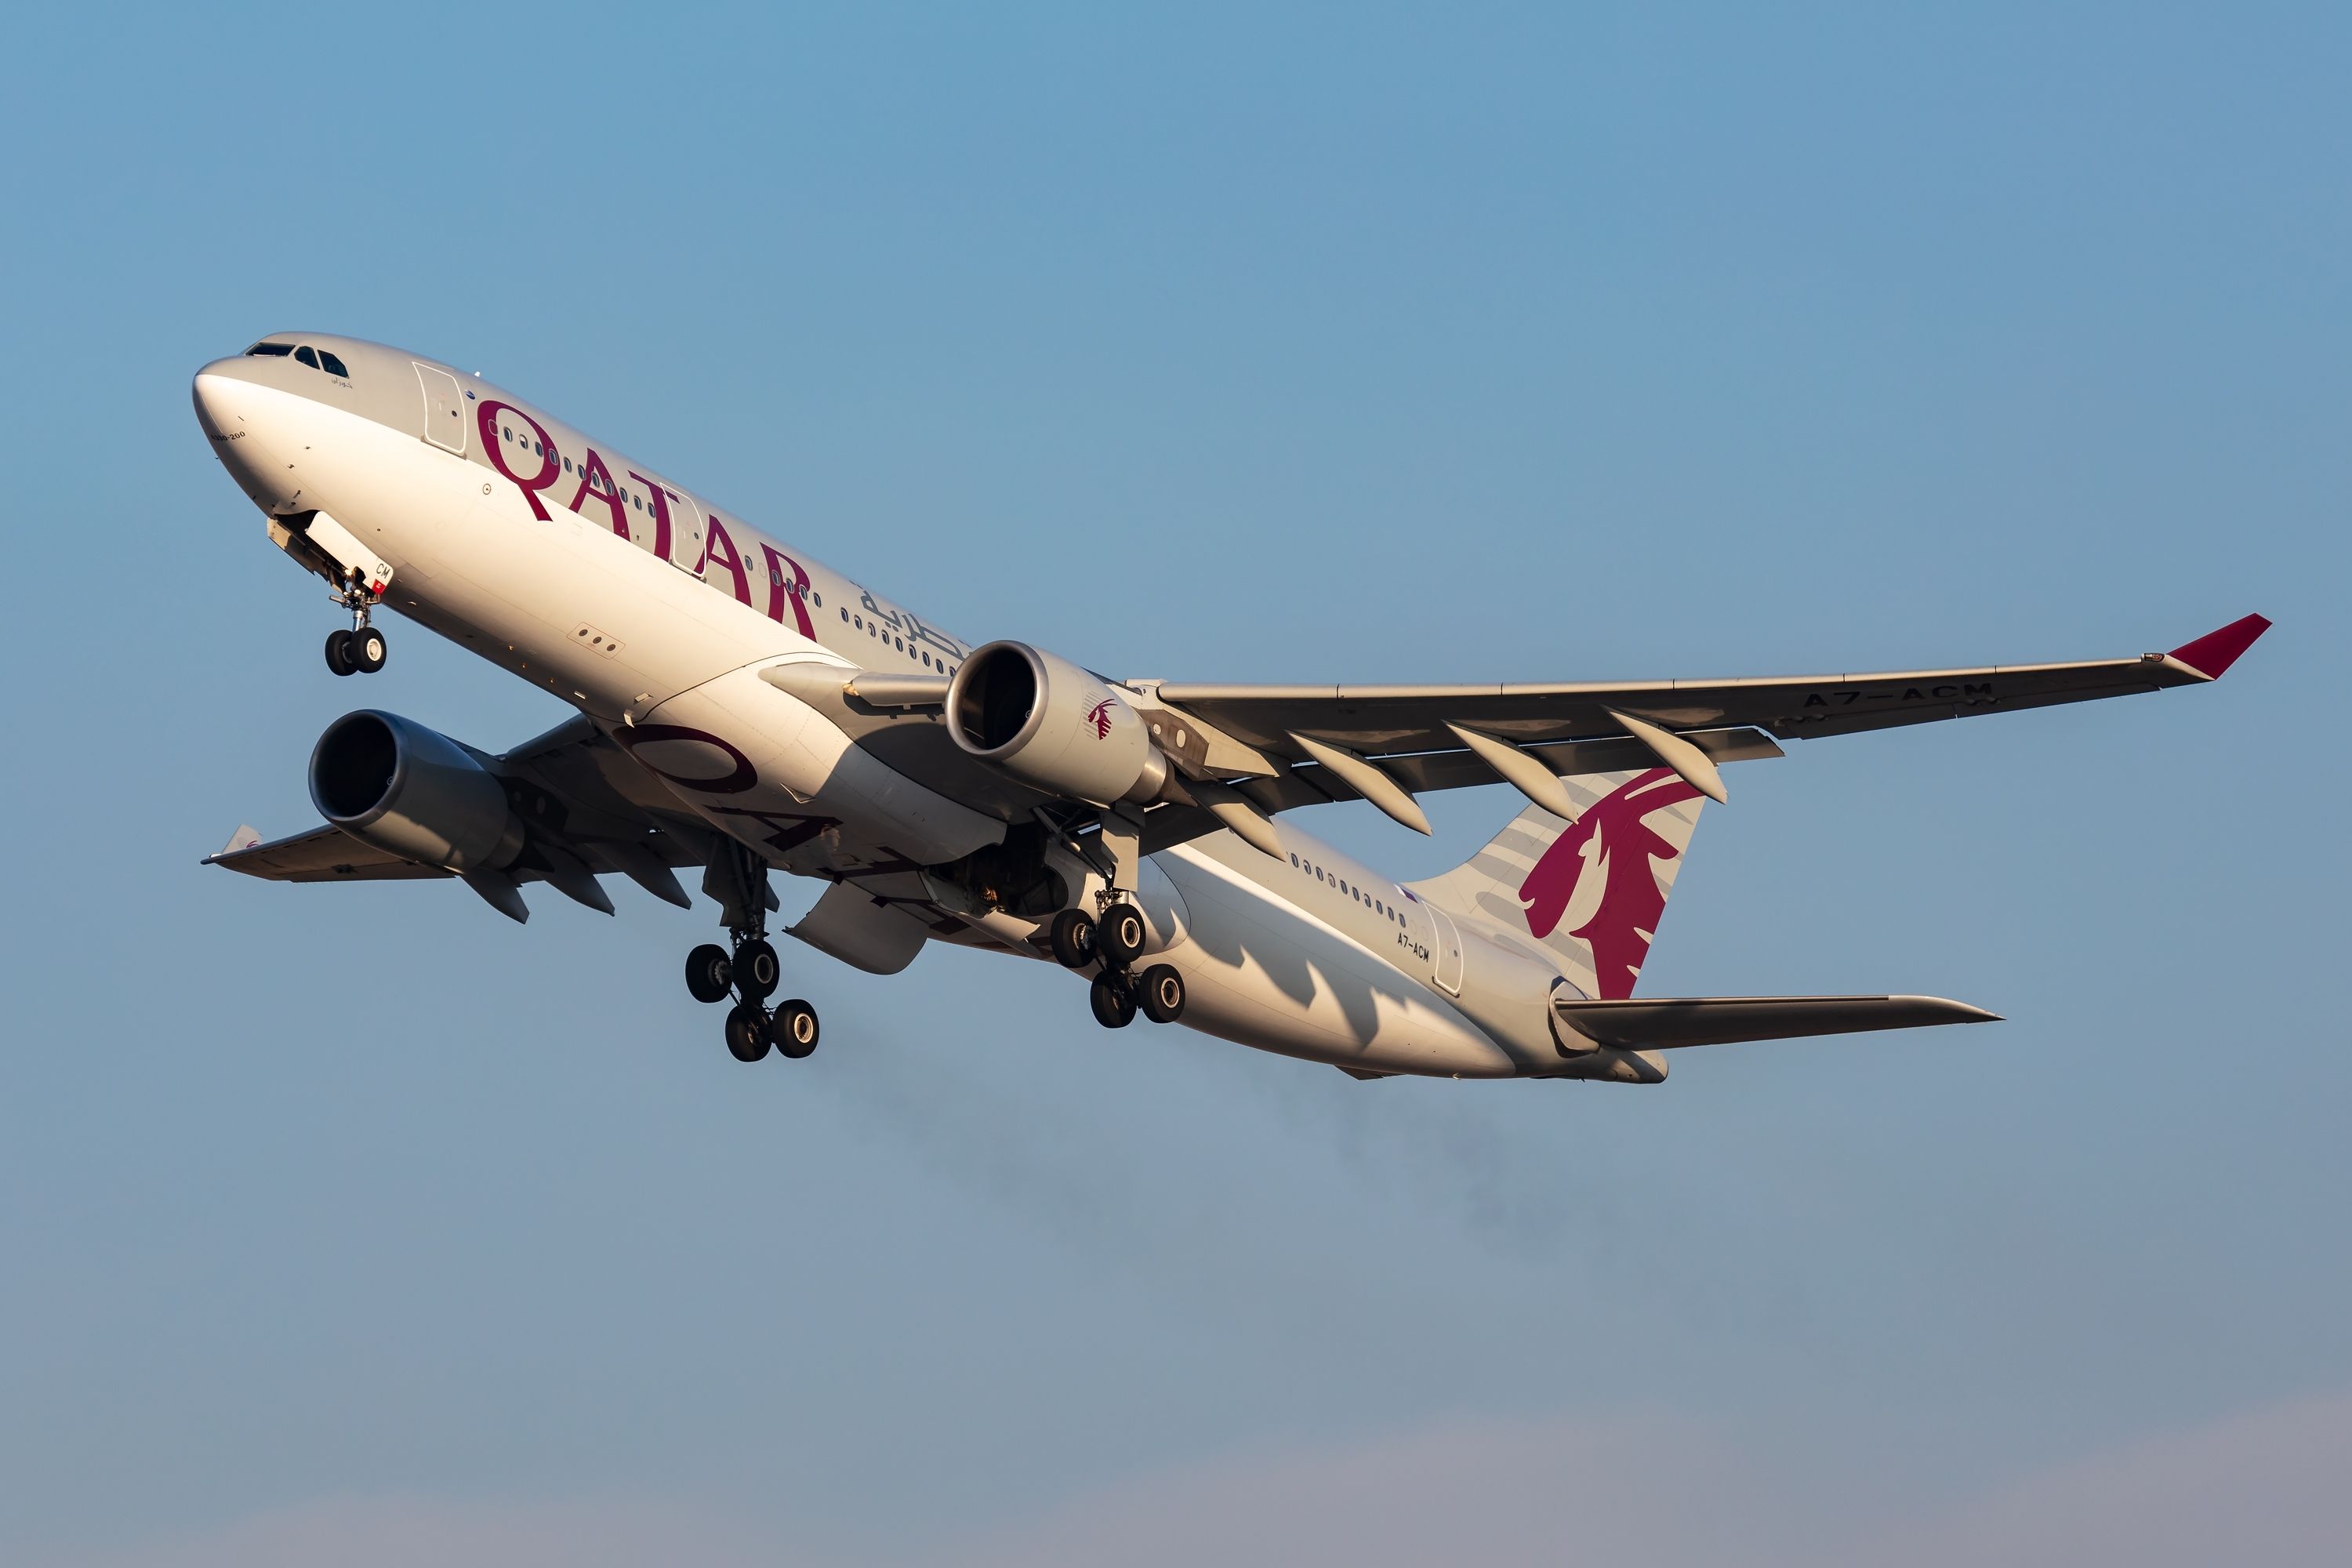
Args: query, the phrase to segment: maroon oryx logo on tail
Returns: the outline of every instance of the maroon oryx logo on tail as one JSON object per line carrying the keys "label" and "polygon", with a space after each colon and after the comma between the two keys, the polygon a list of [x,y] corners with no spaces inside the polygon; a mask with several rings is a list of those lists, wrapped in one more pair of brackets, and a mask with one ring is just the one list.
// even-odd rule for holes
{"label": "maroon oryx logo on tail", "polygon": [[1107,698],[1089,710],[1086,716],[1087,720],[1094,728],[1098,740],[1107,738],[1112,725],[1110,714],[1111,700]]}
{"label": "maroon oryx logo on tail", "polygon": [[1646,826],[1646,817],[1656,810],[1697,798],[1698,792],[1663,767],[1643,773],[1595,804],[1552,845],[1532,868],[1518,891],[1531,933],[1539,939],[1550,936],[1569,909],[1582,880],[1589,876],[1601,878],[1599,900],[1588,920],[1569,933],[1590,945],[1597,986],[1601,999],[1628,998],[1665,905],[1652,862],[1676,858],[1679,849]]}

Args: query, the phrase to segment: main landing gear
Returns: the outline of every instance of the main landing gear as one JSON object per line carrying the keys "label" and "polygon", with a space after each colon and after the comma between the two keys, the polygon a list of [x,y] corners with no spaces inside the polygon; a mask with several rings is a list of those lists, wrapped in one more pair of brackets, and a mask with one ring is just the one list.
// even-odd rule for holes
{"label": "main landing gear", "polygon": [[761,1060],[772,1049],[788,1058],[804,1058],[815,1049],[820,1034],[816,1012],[806,1001],[793,997],[772,1007],[768,1001],[781,984],[782,970],[777,952],[763,936],[770,906],[765,862],[747,848],[731,843],[707,866],[703,890],[718,900],[733,944],[731,951],[716,943],[698,944],[688,956],[685,980],[696,1000],[709,1004],[736,1000],[727,1016],[724,1034],[731,1055],[744,1063]]}
{"label": "main landing gear", "polygon": [[347,580],[340,598],[353,618],[353,629],[333,631],[326,639],[324,653],[328,668],[338,677],[379,671],[386,662],[387,646],[383,633],[371,626],[371,613],[375,601],[356,571]]}
{"label": "main landing gear", "polygon": [[685,971],[688,990],[697,1000],[709,1005],[739,997],[726,1017],[725,1035],[730,1052],[740,1061],[753,1062],[766,1057],[772,1047],[786,1058],[804,1058],[814,1051],[820,1036],[817,1012],[803,999],[793,998],[769,1008],[767,1001],[781,983],[781,965],[776,952],[760,934],[737,931],[733,952],[715,943],[699,944],[688,955]]}
{"label": "main landing gear", "polygon": [[1099,961],[1100,968],[1090,984],[1089,1004],[1096,1020],[1105,1027],[1119,1028],[1132,1022],[1139,1010],[1154,1023],[1172,1023],[1181,1018],[1186,1002],[1182,973],[1167,963],[1150,965],[1136,974],[1132,967],[1149,945],[1150,929],[1140,910],[1126,897],[1114,894],[1098,921],[1080,909],[1066,909],[1048,926],[1048,942],[1056,959],[1066,966],[1078,970]]}

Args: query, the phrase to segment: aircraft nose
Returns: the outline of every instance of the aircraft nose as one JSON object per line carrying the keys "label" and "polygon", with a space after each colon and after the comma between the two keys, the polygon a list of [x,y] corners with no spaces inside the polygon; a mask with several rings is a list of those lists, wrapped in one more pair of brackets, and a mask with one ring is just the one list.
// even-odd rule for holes
{"label": "aircraft nose", "polygon": [[245,384],[229,373],[236,365],[235,360],[218,360],[201,367],[193,379],[192,396],[198,421],[208,437],[216,444],[243,435],[241,411],[236,408],[236,394]]}
{"label": "aircraft nose", "polygon": [[294,500],[292,465],[272,437],[271,421],[263,417],[270,390],[260,382],[252,363],[240,357],[215,361],[197,371],[191,388],[194,412],[216,458],[263,511],[277,512]]}

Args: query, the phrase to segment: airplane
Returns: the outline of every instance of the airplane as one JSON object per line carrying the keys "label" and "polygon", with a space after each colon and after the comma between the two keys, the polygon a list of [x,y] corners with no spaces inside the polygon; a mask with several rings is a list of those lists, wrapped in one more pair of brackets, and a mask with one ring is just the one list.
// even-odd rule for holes
{"label": "airplane", "polygon": [[[1085,978],[1094,1018],[1115,1029],[1141,1016],[1372,1079],[1401,1076],[1660,1083],[1673,1050],[1738,1042],[1995,1020],[1982,1008],[1927,995],[1641,997],[1635,986],[1703,805],[1727,799],[1722,766],[1782,755],[1780,742],[2207,683],[2221,677],[2271,624],[2252,615],[2167,652],[2095,661],[1771,679],[1462,685],[1285,685],[1110,678],[1015,639],[973,646],[540,407],[452,364],[344,335],[278,331],[195,373],[194,412],[216,458],[262,513],[270,542],[324,582],[351,621],[327,637],[325,660],[338,676],[380,670],[388,647],[373,613],[390,608],[563,700],[572,718],[497,755],[385,710],[362,708],[328,725],[309,760],[309,790],[324,825],[267,843],[247,826],[205,864],[290,883],[453,878],[518,922],[534,883],[609,915],[608,874],[691,909],[677,871],[694,867],[730,940],[694,947],[685,974],[696,1000],[730,1004],[723,1034],[736,1059],[808,1057],[821,1031],[807,1000],[775,1000],[784,966],[767,937],[776,869],[828,884],[786,935],[865,972],[895,974],[933,942],[1034,959]],[[1472,858],[1437,877],[1402,883],[1299,830],[1288,812],[1356,799],[1426,835],[1421,794],[1501,782],[1526,805]]]}

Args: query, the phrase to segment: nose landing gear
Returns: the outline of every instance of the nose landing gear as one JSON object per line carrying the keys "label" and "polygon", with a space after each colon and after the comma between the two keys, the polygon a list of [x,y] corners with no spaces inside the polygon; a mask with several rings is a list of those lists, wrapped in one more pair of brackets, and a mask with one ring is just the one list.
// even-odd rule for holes
{"label": "nose landing gear", "polygon": [[353,629],[333,631],[326,640],[324,654],[329,669],[339,677],[381,670],[387,658],[387,643],[383,632],[372,626],[370,616],[376,600],[359,572],[352,572],[338,597],[353,616]]}

